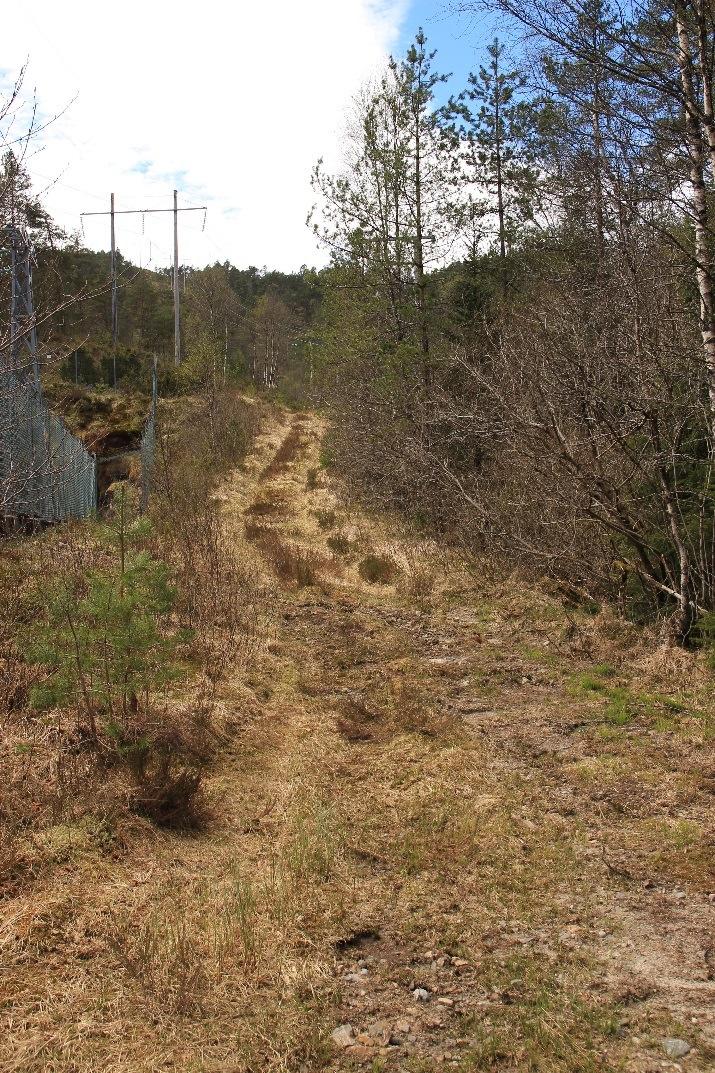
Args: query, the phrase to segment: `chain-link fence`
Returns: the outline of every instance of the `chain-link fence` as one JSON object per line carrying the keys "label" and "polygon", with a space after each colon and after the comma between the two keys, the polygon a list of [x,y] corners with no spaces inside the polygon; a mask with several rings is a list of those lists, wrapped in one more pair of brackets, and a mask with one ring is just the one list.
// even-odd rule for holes
{"label": "chain-link fence", "polygon": [[9,371],[0,371],[0,515],[9,518],[24,519],[49,523],[73,518],[86,518],[97,509],[96,460],[80,440],[70,434],[60,419],[51,413],[39,387],[33,380],[21,381]]}

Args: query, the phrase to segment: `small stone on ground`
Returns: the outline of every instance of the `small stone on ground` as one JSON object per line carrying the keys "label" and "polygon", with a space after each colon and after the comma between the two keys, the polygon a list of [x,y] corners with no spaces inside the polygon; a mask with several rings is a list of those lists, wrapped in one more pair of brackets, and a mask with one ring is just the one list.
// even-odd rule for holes
{"label": "small stone on ground", "polygon": [[691,1045],[684,1040],[677,1038],[666,1038],[663,1042],[663,1048],[668,1057],[674,1059],[678,1059],[687,1055],[691,1049]]}

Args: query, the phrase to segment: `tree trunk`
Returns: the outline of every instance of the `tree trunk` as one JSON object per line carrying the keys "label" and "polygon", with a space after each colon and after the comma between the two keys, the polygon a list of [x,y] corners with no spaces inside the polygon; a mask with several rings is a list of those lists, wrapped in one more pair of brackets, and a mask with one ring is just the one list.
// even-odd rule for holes
{"label": "tree trunk", "polygon": [[715,436],[715,311],[713,291],[712,265],[708,237],[709,216],[705,175],[706,157],[695,94],[692,66],[693,59],[686,20],[685,7],[682,0],[678,0],[675,6],[678,43],[677,58],[680,75],[685,117],[687,144],[690,161],[689,177],[691,190],[690,196],[694,230],[694,240],[697,283],[700,301],[700,328],[704,358],[707,369],[711,428]]}
{"label": "tree trunk", "polygon": [[594,101],[593,127],[594,143],[594,177],[596,224],[596,250],[599,267],[603,264],[605,253],[605,232],[603,184],[601,121],[600,106],[597,89]]}
{"label": "tree trunk", "polygon": [[498,78],[498,68],[495,61],[495,143],[498,217],[500,254],[500,281],[502,296],[506,297],[506,249],[505,214],[503,188],[502,150],[500,123],[501,123],[500,92]]}
{"label": "tree trunk", "polygon": [[414,249],[415,277],[419,335],[422,358],[423,384],[428,390],[431,386],[432,374],[429,351],[429,336],[427,320],[426,283],[424,268],[423,239],[422,194],[420,121],[419,114],[415,113],[415,237]]}

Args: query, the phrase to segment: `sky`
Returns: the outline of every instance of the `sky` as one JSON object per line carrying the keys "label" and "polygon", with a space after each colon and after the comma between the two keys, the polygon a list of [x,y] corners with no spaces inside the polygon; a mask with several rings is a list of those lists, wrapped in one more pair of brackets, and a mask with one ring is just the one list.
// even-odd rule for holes
{"label": "sky", "polygon": [[[326,260],[305,222],[313,200],[309,174],[320,156],[330,168],[338,165],[346,110],[362,84],[381,70],[390,53],[402,54],[420,24],[439,53],[438,69],[455,73],[455,90],[464,83],[468,69],[478,63],[477,43],[484,29],[446,13],[447,0],[206,0],[199,5],[179,0],[127,0],[119,7],[83,0],[36,0],[4,23],[0,57],[0,85],[7,88],[27,59],[23,94],[29,106],[34,95],[40,121],[49,123],[29,145],[26,161],[35,189],[56,221],[70,233],[80,229],[80,213],[107,211],[112,190],[117,210],[171,207],[173,188],[179,190],[179,206],[207,205],[207,213],[186,213],[179,220],[180,262],[197,266],[220,261],[291,271]],[[172,215],[117,216],[117,247],[134,262],[151,267],[166,267],[172,260]],[[84,217],[82,241],[93,250],[109,248],[109,217]],[[18,136],[24,116],[18,115],[9,137]]]}

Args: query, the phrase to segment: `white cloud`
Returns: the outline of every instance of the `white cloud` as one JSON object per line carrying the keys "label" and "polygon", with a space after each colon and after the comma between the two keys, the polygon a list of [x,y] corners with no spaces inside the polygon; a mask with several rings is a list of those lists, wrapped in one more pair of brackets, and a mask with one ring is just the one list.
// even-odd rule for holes
{"label": "white cloud", "polygon": [[[379,69],[398,36],[409,0],[207,0],[200,5],[162,0],[127,0],[119,6],[81,0],[37,0],[3,31],[2,68],[11,73],[29,56],[26,90],[35,86],[42,111],[50,114],[77,98],[36,142],[28,165],[38,191],[49,185],[44,201],[61,226],[76,229],[81,211],[108,208],[109,191],[116,191],[117,208],[170,206],[173,187],[178,187],[182,204],[208,204],[207,230],[202,233],[200,213],[184,214],[180,221],[180,255],[183,262],[201,265],[215,259],[289,269],[323,260],[304,222],[311,203],[310,171],[318,156],[336,159],[345,111],[361,83]],[[155,216],[139,217],[118,217],[117,244],[131,259],[148,263],[150,241],[153,265],[168,265],[172,256],[171,216]],[[108,248],[109,219],[100,217],[85,222],[85,240],[92,248]]]}

